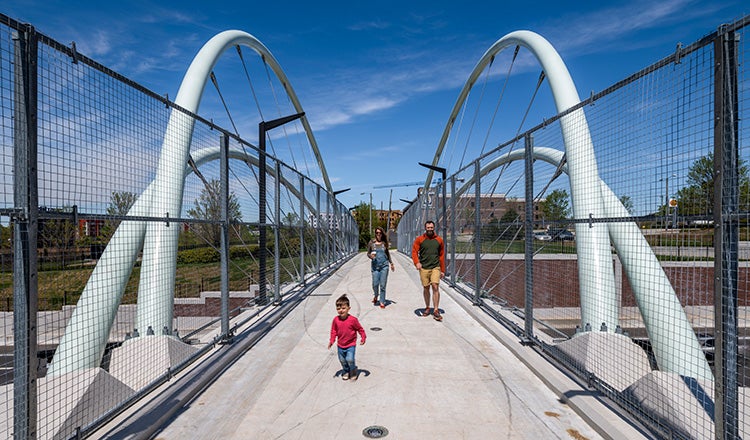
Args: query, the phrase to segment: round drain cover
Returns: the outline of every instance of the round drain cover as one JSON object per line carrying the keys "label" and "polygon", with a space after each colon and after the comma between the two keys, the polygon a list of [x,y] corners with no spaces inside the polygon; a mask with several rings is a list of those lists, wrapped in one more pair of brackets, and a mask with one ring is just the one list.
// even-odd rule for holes
{"label": "round drain cover", "polygon": [[371,327],[370,330],[375,331],[380,331],[383,329],[379,327]]}
{"label": "round drain cover", "polygon": [[376,426],[371,426],[364,429],[363,432],[364,437],[369,438],[382,438],[387,436],[389,432],[385,427],[374,425]]}

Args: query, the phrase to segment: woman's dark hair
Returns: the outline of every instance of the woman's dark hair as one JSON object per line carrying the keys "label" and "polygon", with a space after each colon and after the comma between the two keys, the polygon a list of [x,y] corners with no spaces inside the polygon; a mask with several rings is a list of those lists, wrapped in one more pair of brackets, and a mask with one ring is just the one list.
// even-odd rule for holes
{"label": "woman's dark hair", "polygon": [[385,244],[386,250],[389,246],[388,239],[386,232],[379,226],[375,228],[375,233],[376,235],[378,231],[380,231],[382,235],[381,241]]}

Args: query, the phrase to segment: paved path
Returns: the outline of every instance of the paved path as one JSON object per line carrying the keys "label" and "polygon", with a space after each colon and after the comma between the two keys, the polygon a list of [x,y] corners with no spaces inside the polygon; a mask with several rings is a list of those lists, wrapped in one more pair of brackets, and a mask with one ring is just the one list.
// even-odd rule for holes
{"label": "paved path", "polygon": [[[528,347],[523,347],[504,328],[472,315],[483,313],[456,295],[443,292],[440,307],[444,312],[444,322],[418,316],[423,302],[417,273],[407,258],[394,252],[396,271],[390,274],[388,282],[389,305],[384,310],[373,306],[369,262],[363,253],[356,256],[290,313],[277,327],[229,368],[154,437],[160,439],[364,439],[363,430],[374,425],[387,428],[387,439],[558,439],[641,438],[633,428],[595,402],[588,391],[578,389]],[[352,304],[351,313],[358,317],[367,331],[367,344],[357,347],[357,362],[361,371],[358,380],[342,381],[335,349],[326,350],[336,299],[346,292]],[[571,407],[534,374],[516,355],[524,349],[543,370],[541,374],[547,383],[557,381]],[[598,420],[604,424],[599,434],[592,423]]]}

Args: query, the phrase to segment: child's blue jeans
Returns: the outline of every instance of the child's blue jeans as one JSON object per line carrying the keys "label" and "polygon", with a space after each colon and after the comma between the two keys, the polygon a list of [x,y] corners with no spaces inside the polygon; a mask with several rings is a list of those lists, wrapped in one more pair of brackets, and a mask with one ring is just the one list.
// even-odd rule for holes
{"label": "child's blue jeans", "polygon": [[338,357],[343,369],[343,373],[350,373],[356,369],[355,359],[355,355],[356,345],[346,348],[338,347]]}

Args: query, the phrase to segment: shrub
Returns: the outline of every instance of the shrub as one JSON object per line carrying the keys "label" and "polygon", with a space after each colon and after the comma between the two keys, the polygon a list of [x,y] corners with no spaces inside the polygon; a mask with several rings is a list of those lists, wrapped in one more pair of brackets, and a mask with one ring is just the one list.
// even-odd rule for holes
{"label": "shrub", "polygon": [[178,252],[177,259],[178,264],[198,264],[218,262],[220,261],[220,255],[219,251],[210,247],[204,247],[193,249],[183,250]]}

